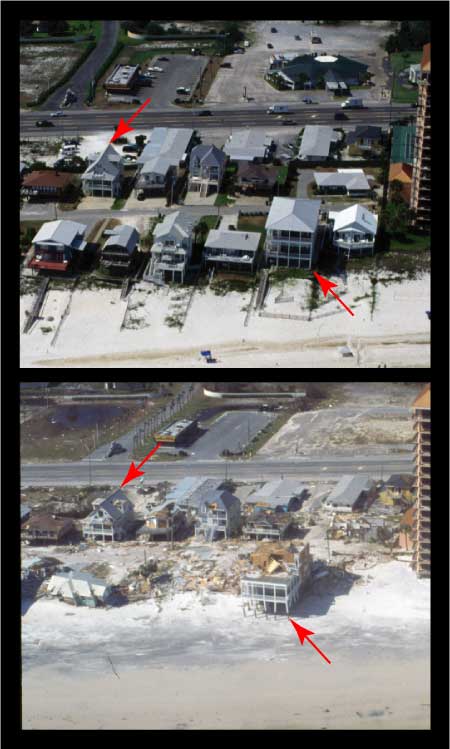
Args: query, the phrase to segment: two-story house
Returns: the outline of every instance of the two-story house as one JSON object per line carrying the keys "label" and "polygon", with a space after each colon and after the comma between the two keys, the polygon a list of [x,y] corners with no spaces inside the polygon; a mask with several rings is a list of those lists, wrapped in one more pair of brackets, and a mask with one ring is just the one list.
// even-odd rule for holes
{"label": "two-story house", "polygon": [[165,216],[164,220],[156,225],[153,231],[154,242],[151,248],[151,258],[143,276],[143,280],[150,281],[158,281],[164,283],[172,281],[183,283],[192,252],[192,237],[195,218],[177,211]]}
{"label": "two-story house", "polygon": [[135,194],[151,195],[166,194],[169,190],[176,178],[177,168],[170,158],[162,156],[157,156],[145,162],[139,172],[135,185]]}
{"label": "two-story house", "polygon": [[228,538],[239,531],[241,522],[240,511],[240,500],[235,496],[226,490],[210,491],[203,496],[199,506],[197,521],[195,528],[195,536],[202,536],[208,541],[212,541],[220,536]]}
{"label": "two-story house", "polygon": [[227,155],[215,146],[199,144],[193,148],[190,154],[189,165],[189,173],[188,190],[200,191],[200,197],[206,197],[210,191],[219,193],[227,159]]}
{"label": "two-story house", "polygon": [[207,268],[215,267],[218,270],[232,270],[253,272],[255,268],[256,256],[261,235],[257,232],[230,231],[219,229],[217,230],[210,230],[205,243],[203,253],[204,262]]}
{"label": "two-story house", "polygon": [[93,511],[82,521],[83,536],[87,539],[106,540],[112,541],[124,539],[134,519],[133,506],[125,493],[120,489],[104,499],[99,498],[93,501]]}
{"label": "two-story house", "polygon": [[362,205],[356,204],[338,212],[330,211],[328,215],[331,228],[333,235],[333,247],[339,253],[343,254],[347,257],[367,255],[373,255],[377,229],[378,217]]}
{"label": "two-story house", "polygon": [[47,270],[66,271],[75,257],[86,248],[86,243],[83,239],[87,226],[83,224],[69,220],[58,220],[44,223],[32,240],[33,253],[28,267],[38,270]]}
{"label": "two-story house", "polygon": [[94,154],[88,157],[90,163],[86,170],[81,176],[84,195],[103,197],[117,197],[120,195],[123,177],[123,166],[120,154],[117,151],[110,143],[103,152]]}
{"label": "two-story house", "polygon": [[185,169],[194,140],[194,130],[185,128],[171,128],[159,127],[153,129],[149,140],[136,162],[138,171],[135,187],[135,193],[151,194],[166,193]]}
{"label": "two-story house", "polygon": [[265,253],[267,261],[270,265],[310,269],[316,257],[318,250],[318,231],[320,200],[296,199],[275,197],[272,203],[265,226],[266,230]]}
{"label": "two-story house", "polygon": [[111,275],[124,275],[129,269],[132,261],[136,254],[140,235],[134,227],[126,225],[119,225],[112,230],[108,231],[109,236],[103,247],[100,260],[100,266],[108,271]]}

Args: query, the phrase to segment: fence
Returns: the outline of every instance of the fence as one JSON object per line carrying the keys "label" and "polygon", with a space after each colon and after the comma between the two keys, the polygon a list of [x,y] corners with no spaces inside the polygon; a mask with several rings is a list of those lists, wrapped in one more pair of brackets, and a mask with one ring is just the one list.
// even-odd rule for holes
{"label": "fence", "polygon": [[34,323],[38,317],[41,308],[49,285],[50,280],[49,278],[45,278],[40,286],[32,309],[24,325],[23,329],[23,333],[28,333]]}
{"label": "fence", "polygon": [[334,310],[315,315],[314,317],[309,317],[309,315],[301,315],[278,313],[272,313],[263,311],[259,311],[259,316],[264,317],[270,318],[287,319],[291,319],[304,321],[308,321],[333,315],[338,314],[344,311],[342,308],[338,307]]}

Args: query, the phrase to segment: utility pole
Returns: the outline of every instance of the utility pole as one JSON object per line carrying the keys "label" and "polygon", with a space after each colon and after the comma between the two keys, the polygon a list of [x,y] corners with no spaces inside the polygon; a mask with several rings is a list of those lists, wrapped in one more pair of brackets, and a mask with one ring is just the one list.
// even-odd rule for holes
{"label": "utility pole", "polygon": [[331,558],[330,553],[329,536],[329,529],[327,529],[326,533],[328,552],[328,563],[330,563]]}
{"label": "utility pole", "polygon": [[91,463],[91,455],[90,452],[88,457],[89,467],[89,486],[93,485],[92,484],[92,480]]}

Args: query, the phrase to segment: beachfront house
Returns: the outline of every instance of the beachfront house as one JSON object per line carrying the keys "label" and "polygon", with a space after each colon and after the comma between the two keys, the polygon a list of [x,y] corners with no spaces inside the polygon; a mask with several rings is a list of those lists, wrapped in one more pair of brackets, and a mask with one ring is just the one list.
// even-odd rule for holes
{"label": "beachfront house", "polygon": [[215,268],[218,270],[253,272],[255,268],[256,256],[261,235],[257,232],[231,231],[227,230],[218,229],[209,231],[204,247],[203,254],[204,262],[207,268]]}
{"label": "beachfront house", "polygon": [[86,242],[83,237],[87,228],[86,225],[70,220],[58,220],[44,223],[32,240],[32,256],[28,267],[38,270],[47,270],[66,271],[78,254],[86,249]]}
{"label": "beachfront house", "polygon": [[65,602],[75,605],[82,605],[92,607],[105,604],[111,593],[111,586],[103,580],[101,580],[87,573],[71,571],[69,572],[59,572],[53,575],[50,579],[47,586],[47,595],[53,596]]}
{"label": "beachfront house", "polygon": [[266,230],[265,251],[267,262],[278,267],[292,267],[310,269],[318,252],[318,228],[319,222],[320,200],[297,199],[274,197],[265,226]]}
{"label": "beachfront house", "polygon": [[134,520],[133,506],[125,493],[120,489],[104,499],[98,498],[92,502],[93,510],[82,522],[83,537],[87,539],[110,541],[123,540],[126,536]]}
{"label": "beachfront house", "polygon": [[126,225],[119,225],[113,229],[104,232],[109,236],[103,247],[100,259],[100,267],[106,270],[111,274],[120,276],[126,274],[138,250],[139,234],[134,227]]}
{"label": "beachfront house", "polygon": [[366,255],[373,255],[377,229],[378,217],[372,213],[364,206],[356,204],[337,212],[329,211],[328,217],[332,233],[332,240],[334,249],[339,253],[349,258],[350,257]]}
{"label": "beachfront house", "polygon": [[143,276],[143,280],[150,281],[155,281],[160,283],[175,282],[183,283],[192,253],[193,229],[196,221],[192,216],[177,211],[165,216],[164,220],[156,225],[153,231],[153,244],[151,248],[151,257]]}

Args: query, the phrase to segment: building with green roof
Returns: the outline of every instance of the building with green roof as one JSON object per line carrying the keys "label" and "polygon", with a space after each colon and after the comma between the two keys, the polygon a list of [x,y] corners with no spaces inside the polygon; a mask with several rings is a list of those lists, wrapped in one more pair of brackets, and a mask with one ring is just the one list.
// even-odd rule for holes
{"label": "building with green roof", "polygon": [[360,85],[367,76],[368,66],[346,57],[339,55],[313,55],[309,54],[296,57],[290,60],[280,56],[275,58],[271,64],[269,74],[276,75],[280,83],[291,89],[308,88],[317,88],[322,82],[327,89],[331,91],[347,90],[349,86]]}
{"label": "building with green roof", "polygon": [[416,129],[414,124],[407,125],[394,125],[392,129],[392,138],[390,162],[393,163],[400,163],[413,164],[414,151],[415,133]]}

